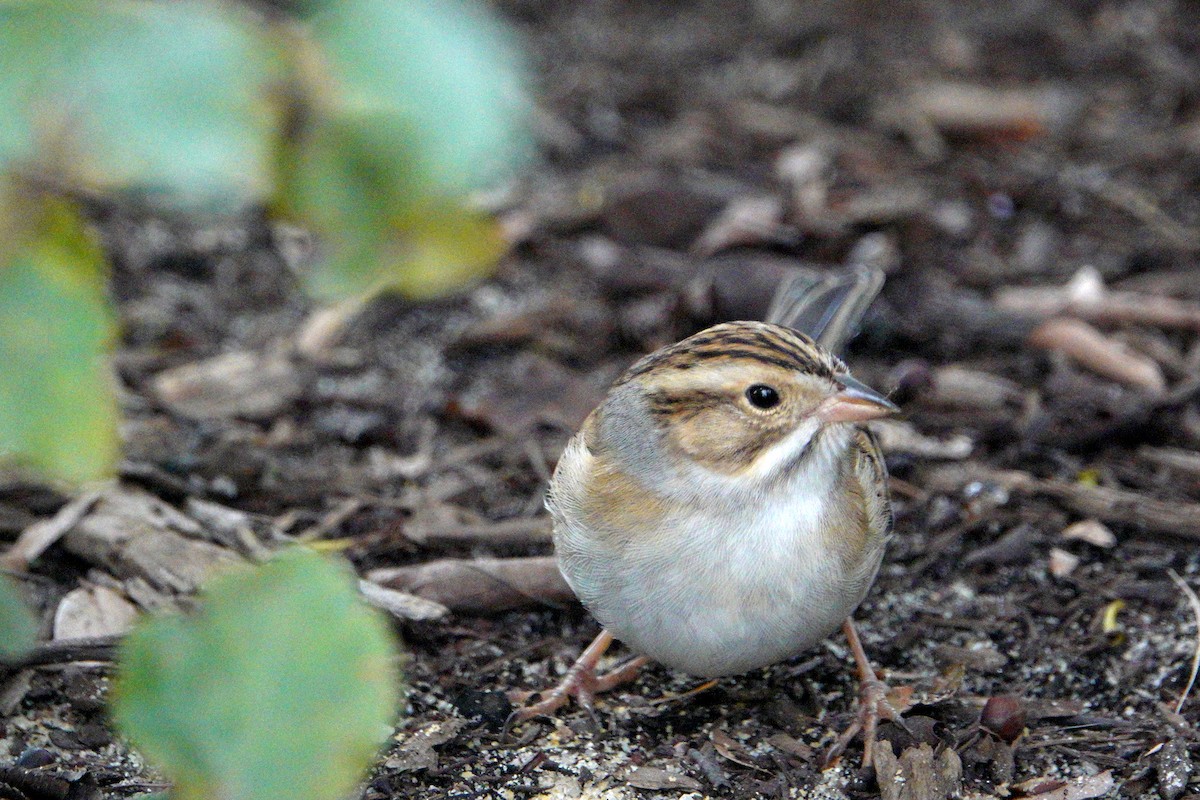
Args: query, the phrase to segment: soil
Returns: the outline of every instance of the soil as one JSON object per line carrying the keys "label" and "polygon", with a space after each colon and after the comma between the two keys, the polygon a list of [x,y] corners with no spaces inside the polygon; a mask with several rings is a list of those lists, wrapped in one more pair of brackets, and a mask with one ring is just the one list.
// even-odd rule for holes
{"label": "soil", "polygon": [[[301,233],[253,217],[217,227],[149,219],[121,209],[97,209],[97,226],[111,255],[124,335],[116,359],[125,409],[123,478],[194,518],[196,499],[241,511],[265,548],[302,535],[336,540],[360,572],[439,560],[548,555],[538,537],[449,542],[420,532],[543,518],[542,493],[563,444],[615,376],[640,355],[720,320],[761,316],[784,266],[878,265],[889,278],[846,357],[859,379],[894,396],[909,427],[885,442],[896,513],[895,535],[876,585],[856,615],[869,656],[890,684],[915,686],[906,730],[883,724],[896,759],[859,771],[860,749],[823,771],[823,752],[853,719],[858,689],[847,647],[839,637],[781,664],[711,685],[652,665],[633,683],[599,699],[594,719],[576,707],[503,735],[509,690],[549,687],[599,629],[582,608],[547,598],[516,607],[399,625],[411,657],[408,702],[394,741],[363,789],[363,797],[717,797],[1156,796],[1200,795],[1192,770],[1200,700],[1186,696],[1198,624],[1180,583],[1200,582],[1194,511],[1200,507],[1200,325],[1091,315],[1092,332],[1135,376],[1043,343],[1043,315],[1011,301],[1013,289],[1102,283],[1107,291],[1135,293],[1139,308],[1200,299],[1200,5],[1180,2],[705,2],[503,0],[499,7],[527,39],[538,96],[538,158],[520,183],[488,200],[514,244],[493,278],[457,296],[420,304],[385,295],[346,313],[313,345],[313,306],[297,288],[312,245]],[[163,788],[160,779],[108,731],[103,713],[108,667],[81,660],[0,674],[0,765],[0,797],[67,797],[68,783],[30,788],[32,768],[105,797]],[[48,614],[80,582],[129,589],[128,578],[57,544],[35,561],[26,586]],[[185,408],[164,379],[231,352],[275,360],[258,397],[218,368],[207,409]],[[0,486],[0,548],[67,501],[57,489],[8,475]]]}

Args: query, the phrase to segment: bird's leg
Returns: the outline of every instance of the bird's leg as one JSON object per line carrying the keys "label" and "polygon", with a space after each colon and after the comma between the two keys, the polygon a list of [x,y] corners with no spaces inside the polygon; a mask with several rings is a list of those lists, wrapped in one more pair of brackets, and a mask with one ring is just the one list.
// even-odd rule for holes
{"label": "bird's leg", "polygon": [[841,755],[853,739],[861,732],[864,739],[862,767],[872,766],[877,726],[880,719],[887,719],[902,727],[907,728],[901,718],[901,711],[895,708],[888,696],[891,687],[879,679],[868,659],[853,621],[848,617],[843,624],[843,630],[856,663],[860,684],[860,694],[857,718],[832,747],[825,760],[826,766],[832,765]]}
{"label": "bird's leg", "polygon": [[577,659],[557,686],[545,693],[539,701],[519,708],[511,714],[505,724],[506,731],[515,725],[537,716],[551,714],[566,704],[573,695],[577,703],[589,713],[593,713],[593,698],[595,694],[609,690],[620,684],[633,679],[639,669],[649,660],[644,657],[637,657],[603,675],[596,675],[596,667],[600,659],[613,642],[613,636],[605,629],[599,634]]}

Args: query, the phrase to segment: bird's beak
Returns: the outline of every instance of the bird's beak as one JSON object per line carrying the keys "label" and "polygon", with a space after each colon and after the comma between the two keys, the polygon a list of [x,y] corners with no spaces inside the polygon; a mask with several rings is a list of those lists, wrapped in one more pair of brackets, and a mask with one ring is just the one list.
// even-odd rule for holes
{"label": "bird's beak", "polygon": [[896,414],[901,410],[883,395],[847,375],[842,375],[835,378],[842,389],[827,399],[818,407],[816,415],[822,422],[829,423],[862,422]]}

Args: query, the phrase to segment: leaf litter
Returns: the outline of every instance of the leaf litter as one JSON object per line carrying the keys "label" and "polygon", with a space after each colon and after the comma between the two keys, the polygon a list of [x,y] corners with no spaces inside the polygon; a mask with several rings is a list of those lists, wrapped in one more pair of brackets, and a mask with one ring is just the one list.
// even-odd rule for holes
{"label": "leaf litter", "polygon": [[[0,483],[0,544],[48,619],[74,590],[111,592],[143,611],[181,606],[208,562],[248,559],[298,538],[345,554],[369,581],[439,603],[397,621],[409,649],[407,713],[362,796],[856,797],[981,796],[1072,798],[1195,794],[1196,702],[1187,692],[1197,638],[1186,587],[1200,580],[1195,509],[1200,508],[1200,347],[1193,324],[1200,210],[1195,204],[1200,12],[1191,6],[1036,2],[1023,10],[982,3],[933,3],[910,15],[885,7],[767,1],[739,11],[714,0],[672,7],[508,0],[501,6],[529,41],[540,92],[540,166],[495,205],[513,247],[495,277],[456,297],[419,303],[389,296],[320,316],[298,290],[288,232],[251,219],[215,231],[106,209],[98,225],[116,269],[113,288],[125,332],[115,363],[126,390],[122,483],[76,505],[13,474]],[[781,271],[792,263],[834,267],[868,258],[889,272],[888,283],[848,356],[863,380],[889,391],[906,411],[899,444],[889,452],[898,529],[876,586],[858,614],[870,657],[888,679],[915,685],[909,733],[884,725],[894,756],[873,773],[858,773],[854,754],[823,773],[821,754],[851,718],[856,691],[844,645],[836,639],[776,666],[695,691],[699,682],[652,665],[635,683],[599,700],[596,721],[576,709],[503,737],[509,690],[548,687],[595,632],[595,624],[564,595],[549,564],[541,492],[573,424],[637,355],[719,320],[763,313]],[[106,651],[46,642],[0,679],[0,763],[69,781],[83,775],[108,797],[162,788],[134,752],[102,735]],[[86,611],[89,630],[120,621],[96,619],[122,603],[97,603]],[[131,521],[147,533],[141,551],[117,535]],[[188,394],[197,374],[227,384]],[[170,553],[200,554],[189,567]]]}

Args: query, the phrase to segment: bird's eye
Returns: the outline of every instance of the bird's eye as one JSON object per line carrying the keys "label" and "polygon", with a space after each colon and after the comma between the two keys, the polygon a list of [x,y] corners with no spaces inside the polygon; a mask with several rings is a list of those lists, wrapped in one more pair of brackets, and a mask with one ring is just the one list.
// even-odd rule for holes
{"label": "bird's eye", "polygon": [[769,409],[777,405],[780,401],[780,397],[777,391],[772,387],[762,384],[756,384],[749,387],[745,393],[748,400],[755,407],[761,409]]}

